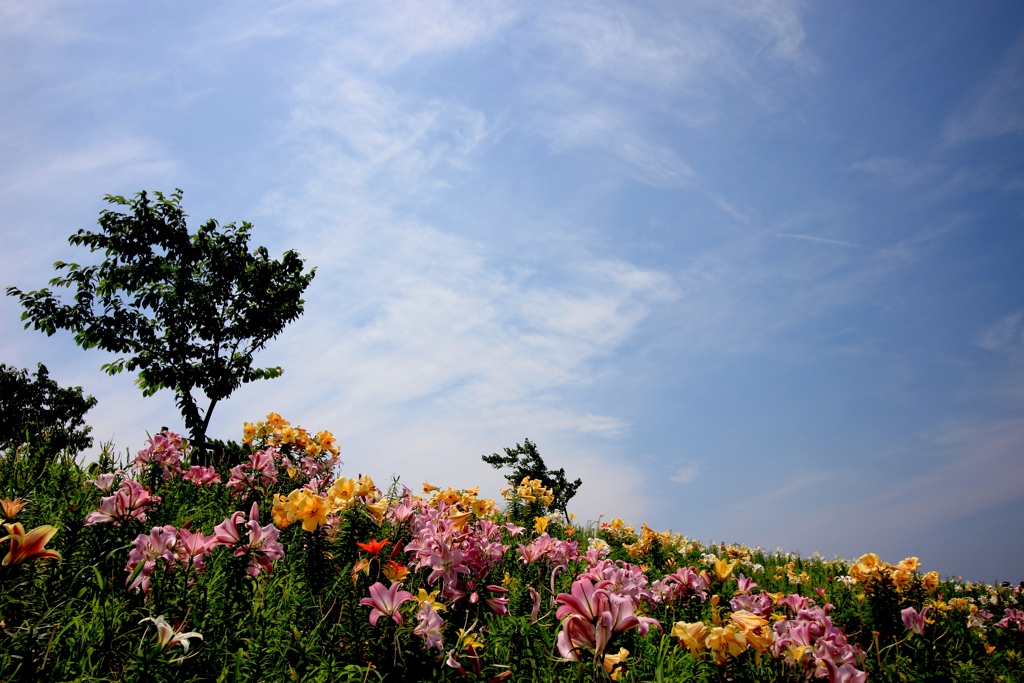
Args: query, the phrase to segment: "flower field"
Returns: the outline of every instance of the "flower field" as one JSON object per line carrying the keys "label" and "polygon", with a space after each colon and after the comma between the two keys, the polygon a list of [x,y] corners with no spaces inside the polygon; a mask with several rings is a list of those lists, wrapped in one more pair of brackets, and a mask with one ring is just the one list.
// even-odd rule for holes
{"label": "flower field", "polygon": [[989,586],[947,579],[914,557],[882,559],[870,553],[850,562],[695,541],[676,533],[627,526],[620,520],[583,524],[552,509],[553,494],[536,479],[513,480],[498,500],[432,483],[379,485],[369,475],[345,473],[333,435],[308,432],[271,413],[264,422],[244,425],[242,448],[207,463],[194,462],[186,441],[165,430],[125,462],[106,449],[98,462],[83,466],[70,457],[42,459],[27,448],[0,455],[4,533],[0,547],[0,680],[100,681],[676,681],[1024,681],[1024,603],[1019,588]]}

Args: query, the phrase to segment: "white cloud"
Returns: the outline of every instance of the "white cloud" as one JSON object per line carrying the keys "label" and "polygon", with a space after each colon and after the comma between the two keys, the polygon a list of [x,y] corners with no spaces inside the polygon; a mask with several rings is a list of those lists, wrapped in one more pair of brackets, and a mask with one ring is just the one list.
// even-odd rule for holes
{"label": "white cloud", "polygon": [[660,189],[686,189],[698,192],[735,220],[750,220],[715,189],[707,186],[687,160],[685,137],[678,134],[660,137],[655,133],[666,120],[698,131],[718,121],[727,105],[738,98],[762,110],[777,107],[774,88],[778,79],[814,71],[814,61],[803,45],[803,31],[796,5],[786,2],[751,4],[698,2],[682,13],[661,8],[596,3],[549,6],[531,17],[543,38],[537,50],[555,50],[557,68],[537,70],[539,75],[519,86],[523,101],[529,104],[525,128],[545,138],[555,152],[603,152],[620,163],[608,166],[611,179],[630,178]]}
{"label": "white cloud", "polygon": [[1024,352],[1024,309],[1012,312],[985,330],[977,342],[981,347],[991,351],[1003,351],[1015,354]]}
{"label": "white cloud", "polygon": [[[343,420],[348,427],[338,433],[359,440],[370,434],[402,434],[407,443],[483,441],[484,424],[520,440],[524,434],[574,434],[575,439],[623,437],[630,427],[622,418],[565,402],[566,391],[590,384],[603,373],[600,363],[628,340],[654,308],[678,295],[670,276],[617,259],[598,257],[581,248],[555,253],[539,238],[531,252],[509,255],[487,240],[462,236],[456,227],[419,217],[422,211],[449,196],[449,188],[478,170],[480,152],[493,142],[495,128],[483,112],[460,101],[401,90],[361,65],[342,37],[339,46],[324,50],[293,87],[288,141],[302,161],[285,185],[265,199],[263,209],[289,226],[293,247],[319,266],[302,319],[276,343],[275,357],[289,359],[289,374],[278,382],[278,405],[302,406],[302,410]],[[494,231],[511,226],[522,233],[544,235],[547,225],[517,225],[515,217],[483,215],[475,220],[497,221]],[[388,458],[416,469],[422,462],[403,459],[398,441],[388,443]],[[394,33],[380,31],[381,51],[404,34],[400,25]],[[477,38],[438,39],[450,49]],[[427,435],[440,424],[451,432],[441,438]],[[465,36],[485,36],[489,29],[466,29]],[[440,444],[427,451],[444,452]],[[568,451],[580,447],[566,441]]]}
{"label": "white cloud", "polygon": [[597,3],[548,7],[540,20],[549,40],[601,78],[625,81],[656,91],[675,90],[684,84],[705,86],[716,80],[741,82],[745,88],[758,89],[750,73],[766,58],[811,71],[815,62],[803,46],[804,34],[796,5],[792,2],[750,3],[697,2],[690,5],[684,13],[659,11],[654,8]]}
{"label": "white cloud", "polygon": [[891,157],[878,157],[859,161],[851,165],[853,169],[867,172],[878,176],[890,182],[897,187],[904,188],[916,186],[934,181],[939,174],[943,174],[945,167],[935,164],[924,164],[918,165],[905,158]]}
{"label": "white cloud", "polygon": [[994,67],[987,77],[969,91],[944,123],[943,135],[947,143],[955,145],[976,140],[994,138],[1009,134],[1019,134],[1024,132],[1024,33],[1021,33],[1007,50],[999,64]]}
{"label": "white cloud", "polygon": [[833,245],[838,246],[856,248],[862,248],[862,246],[848,241],[831,239],[797,233],[778,233],[777,236],[780,237],[804,240],[821,244]]}
{"label": "white cloud", "polygon": [[670,477],[671,481],[682,484],[690,483],[696,480],[700,469],[696,463],[688,463],[678,468]]}
{"label": "white cloud", "polygon": [[353,76],[342,64],[330,60],[321,64],[294,92],[295,101],[290,128],[299,143],[299,153],[306,162],[319,169],[335,183],[383,193],[382,200],[392,200],[415,193],[444,186],[444,171],[453,169],[466,170],[470,156],[487,134],[486,119],[482,113],[454,103],[437,100],[423,101],[402,96],[383,84]]}

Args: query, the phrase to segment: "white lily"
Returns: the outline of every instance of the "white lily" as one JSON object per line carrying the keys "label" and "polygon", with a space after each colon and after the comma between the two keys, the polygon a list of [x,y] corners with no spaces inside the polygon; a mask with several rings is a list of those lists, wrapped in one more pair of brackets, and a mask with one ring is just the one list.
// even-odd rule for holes
{"label": "white lily", "polygon": [[203,637],[199,632],[192,632],[182,633],[179,631],[175,631],[162,615],[155,617],[147,617],[142,619],[139,623],[150,621],[156,626],[158,643],[161,648],[165,648],[170,647],[176,644],[180,644],[186,654],[190,646],[189,638],[198,638],[202,641]]}

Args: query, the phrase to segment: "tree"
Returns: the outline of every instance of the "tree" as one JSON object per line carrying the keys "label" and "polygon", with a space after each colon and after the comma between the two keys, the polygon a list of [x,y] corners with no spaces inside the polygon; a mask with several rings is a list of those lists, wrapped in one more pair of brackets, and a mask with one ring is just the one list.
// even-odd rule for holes
{"label": "tree", "polygon": [[63,449],[74,455],[92,446],[91,427],[84,424],[84,415],[98,403],[94,397],[84,395],[81,387],[63,388],[50,378],[46,366],[40,363],[34,377],[26,370],[0,364],[0,412],[3,416],[0,426],[0,449],[6,450],[16,448],[26,443],[49,457]]}
{"label": "tree", "polygon": [[[214,407],[244,383],[281,376],[281,367],[254,368],[252,356],[303,312],[302,294],[315,275],[315,268],[303,274],[303,260],[293,251],[286,251],[280,261],[272,260],[263,246],[248,252],[251,223],[220,225],[212,218],[191,235],[186,226],[181,189],[168,196],[156,191],[152,200],[144,190],[130,199],[108,195],[104,199],[116,208],[101,210],[98,233],[81,229],[69,238],[70,244],[104,252],[105,260],[97,266],[57,262],[54,267],[65,274],[50,281],[51,287],[75,288],[74,304],[63,303],[48,288],[26,293],[9,286],[7,293],[20,299],[26,324],[51,336],[59,329],[73,331],[76,343],[84,349],[98,348],[123,356],[101,367],[109,374],[138,370],[136,383],[147,397],[162,389],[172,389],[194,446],[201,453]],[[199,389],[209,403],[203,410],[194,394]]]}
{"label": "tree", "polygon": [[562,512],[568,522],[567,503],[574,497],[582,482],[578,477],[574,482],[567,482],[564,468],[549,470],[540,455],[535,444],[526,438],[521,446],[518,442],[514,448],[504,448],[505,455],[497,453],[481,456],[483,461],[498,469],[511,466],[512,472],[506,479],[514,486],[520,483],[524,477],[539,480],[543,486],[551,491],[554,497],[549,509]]}

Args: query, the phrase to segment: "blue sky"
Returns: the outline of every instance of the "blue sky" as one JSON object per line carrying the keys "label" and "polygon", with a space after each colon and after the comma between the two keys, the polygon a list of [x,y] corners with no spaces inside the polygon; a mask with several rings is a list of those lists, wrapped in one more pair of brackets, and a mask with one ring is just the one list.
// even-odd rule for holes
{"label": "blue sky", "polygon": [[[354,3],[4,2],[0,13],[0,266],[4,286],[44,287],[56,260],[86,261],[66,240],[78,228],[94,226],[105,195],[180,188],[192,220],[252,221],[254,245],[296,250],[317,270],[302,316],[257,358],[285,368],[282,379],[248,385],[215,410],[211,434],[230,438],[271,410],[311,429],[329,428],[340,438],[347,472],[498,491],[502,477],[479,458],[529,437],[549,463],[585,481],[571,509],[583,519],[618,516],[696,538],[850,557],[873,551],[892,562],[917,554],[927,569],[987,581],[1024,579],[1024,23],[1021,4],[725,2],[436,2]],[[89,415],[96,437],[134,450],[160,425],[182,428],[170,393],[143,400],[129,378],[102,374],[103,353],[79,350],[66,332],[50,338],[22,329],[15,299],[0,299],[0,361],[25,368],[43,361],[62,384],[80,385],[100,402]]]}

